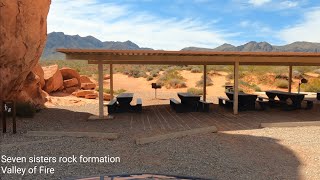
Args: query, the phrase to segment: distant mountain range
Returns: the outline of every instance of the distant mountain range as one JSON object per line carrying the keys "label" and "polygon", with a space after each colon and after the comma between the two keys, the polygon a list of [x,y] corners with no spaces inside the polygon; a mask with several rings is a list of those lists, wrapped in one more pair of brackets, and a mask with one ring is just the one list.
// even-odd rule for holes
{"label": "distant mountain range", "polygon": [[[111,41],[107,41],[103,42],[96,38],[91,36],[82,37],[78,35],[66,35],[62,32],[53,32],[47,35],[47,39],[46,46],[41,58],[41,59],[56,60],[65,59],[64,54],[54,51],[58,48],[71,48],[94,49],[104,49],[127,50],[154,50],[149,48],[144,48],[140,47],[136,44],[130,41],[120,42]],[[229,44],[224,44],[218,47],[212,49],[208,48],[194,47],[187,47],[182,49],[181,51],[231,51],[254,52],[320,52],[320,43],[302,42],[294,42],[294,43],[282,46],[274,46],[266,42],[258,42],[252,41],[242,45],[236,46]]]}

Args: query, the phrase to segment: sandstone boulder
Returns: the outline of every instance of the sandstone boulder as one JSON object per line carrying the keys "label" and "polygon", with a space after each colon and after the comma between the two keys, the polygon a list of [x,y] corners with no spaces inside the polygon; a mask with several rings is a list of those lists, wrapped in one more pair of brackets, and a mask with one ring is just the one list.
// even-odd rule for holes
{"label": "sandstone boulder", "polygon": [[105,75],[104,78],[104,80],[106,80],[110,79],[110,75]]}
{"label": "sandstone boulder", "polygon": [[77,97],[84,97],[88,94],[96,94],[96,91],[90,90],[81,90],[77,91],[73,93],[72,94]]}
{"label": "sandstone boulder", "polygon": [[86,94],[85,97],[87,99],[95,99],[99,96],[96,94]]}
{"label": "sandstone boulder", "polygon": [[49,93],[59,90],[63,85],[63,80],[62,75],[58,68],[58,65],[53,65],[51,66],[43,67],[44,73],[44,77],[45,83],[44,90]]}
{"label": "sandstone boulder", "polygon": [[81,85],[83,83],[93,83],[90,78],[84,75],[80,75],[80,81]]}
{"label": "sandstone boulder", "polygon": [[96,88],[96,84],[92,83],[82,83],[81,85],[81,89],[88,90],[94,90]]}
{"label": "sandstone boulder", "polygon": [[62,75],[64,81],[65,80],[76,78],[78,82],[78,85],[79,89],[81,85],[80,74],[75,70],[70,68],[64,67],[65,68],[61,68],[60,71]]}
{"label": "sandstone boulder", "polygon": [[18,96],[24,86],[24,82],[29,74],[38,62],[46,42],[47,32],[47,17],[51,0],[1,0],[0,3],[0,78],[0,100],[6,99],[19,100]]}
{"label": "sandstone boulder", "polygon": [[103,99],[106,101],[110,101],[111,99],[111,95],[109,94],[104,93],[103,95]]}
{"label": "sandstone boulder", "polygon": [[74,87],[72,86],[77,86],[78,84],[78,80],[75,78],[71,78],[73,79],[68,79],[63,81],[63,85],[65,88]]}
{"label": "sandstone boulder", "polygon": [[44,107],[44,103],[48,100],[45,98],[49,95],[41,89],[41,86],[40,79],[37,75],[32,72],[30,72],[27,77],[23,84],[23,87],[19,94],[18,93],[17,99],[21,102],[28,102],[35,106],[37,109],[41,109]]}
{"label": "sandstone boulder", "polygon": [[44,72],[40,64],[39,63],[33,68],[32,72],[37,75],[40,79],[40,84],[42,89],[45,85],[44,74]]}

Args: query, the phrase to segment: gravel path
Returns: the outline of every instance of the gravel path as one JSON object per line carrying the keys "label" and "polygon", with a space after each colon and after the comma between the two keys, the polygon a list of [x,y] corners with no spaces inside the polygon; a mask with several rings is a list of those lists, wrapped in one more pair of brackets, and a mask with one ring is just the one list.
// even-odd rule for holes
{"label": "gravel path", "polygon": [[[68,110],[58,109],[54,111],[46,109],[33,119],[19,119],[19,135],[5,134],[0,136],[1,144],[1,155],[12,156],[51,156],[56,157],[78,155],[88,156],[117,156],[121,158],[121,163],[42,163],[0,164],[6,166],[16,165],[20,167],[46,166],[55,169],[55,173],[51,175],[45,175],[41,174],[20,176],[20,175],[1,175],[1,179],[64,179],[72,177],[82,177],[111,174],[136,173],[146,172],[151,173],[169,174],[200,177],[216,179],[320,179],[320,127],[280,128],[272,128],[238,131],[220,132],[216,134],[206,134],[169,140],[143,145],[135,145],[132,131],[118,131],[115,124],[111,127],[101,127],[100,131],[106,130],[120,133],[120,138],[113,141],[96,138],[67,138],[26,137],[22,134],[29,130],[38,130],[44,127],[49,130],[54,130],[66,127],[73,129],[71,125],[61,123],[60,127],[56,122],[64,119],[79,120],[72,124],[85,130],[84,124],[80,120],[88,117],[90,113],[63,113],[71,111],[92,111],[92,105],[73,108],[68,106]],[[52,118],[56,121],[51,122]]]}

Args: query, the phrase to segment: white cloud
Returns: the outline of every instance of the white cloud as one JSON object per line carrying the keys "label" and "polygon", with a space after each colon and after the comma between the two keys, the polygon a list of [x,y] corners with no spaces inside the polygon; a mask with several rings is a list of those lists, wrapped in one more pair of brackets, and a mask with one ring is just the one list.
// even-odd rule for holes
{"label": "white cloud", "polygon": [[316,42],[320,42],[320,7],[318,7],[304,14],[304,16],[303,21],[295,25],[285,28],[279,32],[278,37],[287,43],[291,43],[297,41],[305,41]]}
{"label": "white cloud", "polygon": [[103,41],[123,41],[130,40],[142,47],[149,47],[157,49],[178,50],[186,46],[214,47],[228,41],[226,39],[234,35],[213,28],[215,20],[210,23],[204,23],[196,19],[181,19],[171,18],[165,19],[158,17],[146,12],[135,12],[128,6],[111,3],[107,3],[99,4],[97,0],[53,0],[48,19],[48,32],[59,31],[69,34],[78,34],[82,36],[92,35]]}
{"label": "white cloud", "polygon": [[298,6],[300,4],[296,1],[284,1],[280,2],[280,7],[282,7],[284,9],[289,8],[293,8]]}
{"label": "white cloud", "polygon": [[271,2],[271,0],[249,0],[248,3],[253,5],[256,6],[260,6],[265,4]]}

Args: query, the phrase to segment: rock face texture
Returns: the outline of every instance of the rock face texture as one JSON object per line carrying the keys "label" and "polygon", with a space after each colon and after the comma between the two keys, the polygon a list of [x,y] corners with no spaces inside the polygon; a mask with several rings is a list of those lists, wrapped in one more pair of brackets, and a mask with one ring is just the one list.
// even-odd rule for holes
{"label": "rock face texture", "polygon": [[[26,97],[25,93],[31,93],[30,97],[32,97],[42,93],[41,89],[36,92],[24,91],[25,81],[34,84],[39,84],[41,87],[41,79],[37,78],[32,71],[38,62],[43,50],[46,41],[47,33],[47,17],[51,0],[1,0],[0,3],[0,93],[0,100],[11,99],[20,100],[17,98]],[[37,90],[37,86],[32,86]]]}
{"label": "rock face texture", "polygon": [[63,78],[61,73],[58,67],[58,65],[51,65],[53,66],[49,66],[43,67],[44,75],[45,84],[44,89],[47,93],[50,93],[58,90],[62,90],[63,88]]}

